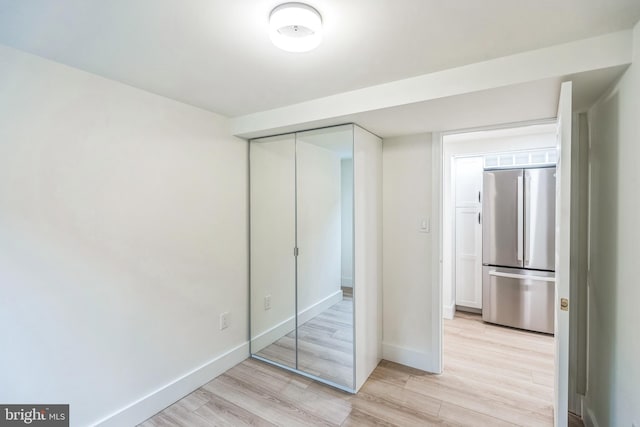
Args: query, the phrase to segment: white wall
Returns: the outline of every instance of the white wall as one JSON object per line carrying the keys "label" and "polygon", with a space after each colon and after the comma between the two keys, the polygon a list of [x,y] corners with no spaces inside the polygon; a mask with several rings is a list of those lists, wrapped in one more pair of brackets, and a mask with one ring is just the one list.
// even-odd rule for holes
{"label": "white wall", "polygon": [[432,335],[432,287],[436,285],[433,281],[432,240],[438,238],[432,233],[420,233],[420,225],[423,218],[433,217],[432,194],[432,134],[421,134],[412,136],[384,139],[383,144],[383,331],[383,355],[385,359],[427,370],[431,369],[432,351],[435,339]]}
{"label": "white wall", "polygon": [[353,191],[353,159],[343,159],[341,161],[341,214],[342,224],[341,232],[342,236],[341,255],[341,262],[342,266],[341,271],[341,282],[344,287],[353,287]]}
{"label": "white wall", "polygon": [[640,105],[640,23],[634,28],[634,62],[614,88],[589,110],[591,144],[590,155],[590,255],[588,345],[588,380],[585,407],[589,425],[594,421],[600,426],[640,426],[640,364],[638,360],[640,353],[640,340],[638,336],[640,289],[638,278],[638,243],[640,239],[638,220],[640,209],[640,166]]}
{"label": "white wall", "polygon": [[[225,118],[118,83],[0,46],[0,334],[3,344],[0,353],[0,401],[6,403],[45,402],[70,404],[72,427],[92,424],[145,397],[150,397],[111,420],[114,425],[131,425],[146,418],[247,355],[247,143],[231,136]],[[222,311],[230,312],[230,328],[219,332],[217,319]],[[223,366],[214,366],[216,358],[230,351]]]}

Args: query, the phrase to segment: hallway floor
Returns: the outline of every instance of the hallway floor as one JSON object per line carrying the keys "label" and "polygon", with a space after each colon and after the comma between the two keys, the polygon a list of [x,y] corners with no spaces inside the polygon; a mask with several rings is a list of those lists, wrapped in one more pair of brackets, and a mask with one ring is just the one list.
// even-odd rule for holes
{"label": "hallway floor", "polygon": [[454,320],[445,320],[444,349],[444,370],[441,389],[443,399],[481,413],[492,416],[502,421],[520,425],[553,425],[554,363],[554,340],[553,336],[505,327],[482,322],[481,315],[457,311]]}

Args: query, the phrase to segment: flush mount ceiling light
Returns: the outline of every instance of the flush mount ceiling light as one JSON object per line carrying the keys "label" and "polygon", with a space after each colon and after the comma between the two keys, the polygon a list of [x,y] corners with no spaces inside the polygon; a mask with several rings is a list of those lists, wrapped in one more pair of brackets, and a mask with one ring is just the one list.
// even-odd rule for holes
{"label": "flush mount ceiling light", "polygon": [[278,6],[272,10],[269,19],[269,27],[270,37],[273,43],[278,47],[289,52],[307,52],[317,47],[322,40],[322,20],[320,15],[317,10],[310,6],[302,3],[286,3]]}

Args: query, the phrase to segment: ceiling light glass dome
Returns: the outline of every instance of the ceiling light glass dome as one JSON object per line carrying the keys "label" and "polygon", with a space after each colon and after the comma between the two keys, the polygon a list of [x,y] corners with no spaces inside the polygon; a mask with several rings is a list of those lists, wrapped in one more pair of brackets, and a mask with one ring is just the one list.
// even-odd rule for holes
{"label": "ceiling light glass dome", "polygon": [[269,27],[270,37],[275,46],[289,52],[306,52],[314,49],[322,42],[322,20],[320,15],[317,10],[310,6],[302,3],[285,3],[272,10],[269,20]]}

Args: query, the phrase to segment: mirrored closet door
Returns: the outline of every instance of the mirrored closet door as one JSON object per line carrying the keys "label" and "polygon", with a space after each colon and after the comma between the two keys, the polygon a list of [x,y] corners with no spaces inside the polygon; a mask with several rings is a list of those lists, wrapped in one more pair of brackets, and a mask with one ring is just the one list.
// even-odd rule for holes
{"label": "mirrored closet door", "polygon": [[352,389],[354,385],[354,344],[352,278],[353,246],[353,126],[337,127],[296,133],[297,237],[299,251],[297,259],[298,345],[298,369],[310,374]]}
{"label": "mirrored closet door", "polygon": [[[253,357],[292,370],[353,393],[359,388],[380,359],[379,249],[380,179],[381,139],[356,126],[351,124],[250,140],[250,233],[251,353]],[[369,246],[357,252],[355,243],[357,236]],[[358,330],[354,327],[355,307],[362,306],[359,310]],[[357,176],[361,177],[361,190],[356,195],[354,191]],[[358,168],[354,163],[354,152],[361,161]]]}
{"label": "mirrored closet door", "polygon": [[296,267],[294,255],[294,248],[296,244],[295,209],[295,135],[287,135],[266,138],[250,143],[250,240],[250,258],[251,262],[250,275],[250,304],[251,352],[261,357],[290,368],[297,368],[296,337]]}

